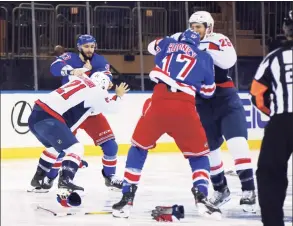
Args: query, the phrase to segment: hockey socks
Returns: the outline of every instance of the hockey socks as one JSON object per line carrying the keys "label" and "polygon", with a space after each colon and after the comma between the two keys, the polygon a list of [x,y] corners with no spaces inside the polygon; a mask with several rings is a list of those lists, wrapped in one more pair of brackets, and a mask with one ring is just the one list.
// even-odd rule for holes
{"label": "hockey socks", "polygon": [[199,157],[189,157],[189,163],[191,167],[192,171],[193,188],[194,187],[195,187],[207,197],[208,195],[208,189],[210,169],[210,165],[209,161],[208,156],[201,156]]}
{"label": "hockey socks", "polygon": [[[224,174],[224,171],[222,167],[222,162],[219,166],[211,167],[211,180],[215,191],[222,191],[226,186],[227,188],[227,182],[226,178]],[[253,175],[253,170],[251,169],[243,169],[245,170],[236,170],[236,174],[237,173],[242,185],[242,190],[244,191],[248,191],[255,190],[254,180]],[[247,161],[250,161],[250,159],[247,159]],[[237,165],[236,164],[236,169],[237,169]]]}
{"label": "hockey socks", "polygon": [[38,170],[45,171],[45,172],[49,172],[51,169],[53,165],[56,161],[57,158],[59,154],[53,147],[52,147],[44,150],[40,157],[38,166]]}
{"label": "hockey socks", "polygon": [[255,187],[253,175],[253,170],[251,169],[246,169],[244,170],[238,170],[236,171],[238,175],[241,182],[242,187],[242,191],[250,191],[255,190]]}
{"label": "hockey socks", "polygon": [[[47,174],[46,176],[50,179],[54,179],[58,176],[59,170],[60,169],[62,165],[63,157],[65,156],[65,152],[61,152],[58,157],[56,161],[51,168],[51,169]],[[79,167],[80,168],[86,168],[88,167],[88,163],[84,160],[81,160]]]}
{"label": "hockey socks", "polygon": [[111,139],[100,145],[103,151],[104,155],[102,159],[103,169],[105,176],[111,176],[115,174],[116,173],[117,155],[118,150],[118,146],[115,140],[113,139]]}
{"label": "hockey socks", "polygon": [[62,167],[62,174],[64,178],[66,178],[69,177],[72,181],[78,169],[81,161],[81,157],[83,156],[84,152],[84,148],[82,144],[80,143],[76,143],[71,146],[67,149],[63,151],[66,153],[69,153],[63,158]]}
{"label": "hockey socks", "polygon": [[62,170],[63,176],[66,177],[64,178],[69,177],[72,181],[79,167],[79,163],[78,165],[75,161],[72,161],[70,156],[68,156],[68,160],[64,160],[62,163]]}
{"label": "hockey socks", "polygon": [[250,154],[249,147],[247,141],[244,137],[235,137],[228,140],[227,141],[227,145],[230,152],[231,153],[234,160],[235,168],[241,182],[243,191],[248,191],[255,190],[254,180],[253,175],[253,169],[252,167]]}
{"label": "hockey socks", "polygon": [[213,186],[214,190],[217,191],[221,191],[227,186],[227,182],[226,178],[224,174],[224,171],[221,172],[217,174],[212,174],[211,172],[211,179]]}
{"label": "hockey socks", "polygon": [[142,169],[144,165],[145,161],[147,157],[148,151],[140,148],[139,147],[131,146],[127,156],[126,166],[125,168],[123,184],[122,193],[130,192],[130,188],[131,184],[138,184],[140,179]]}
{"label": "hockey socks", "polygon": [[56,161],[53,165],[51,169],[47,174],[47,177],[50,179],[55,179],[58,175],[59,170],[62,165],[63,157],[65,156],[65,152],[61,152],[58,157]]}

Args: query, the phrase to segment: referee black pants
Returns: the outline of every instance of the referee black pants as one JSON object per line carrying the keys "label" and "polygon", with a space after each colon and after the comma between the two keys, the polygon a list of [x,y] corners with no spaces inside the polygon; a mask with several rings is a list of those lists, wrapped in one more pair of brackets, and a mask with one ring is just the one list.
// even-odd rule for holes
{"label": "referee black pants", "polygon": [[284,226],[283,216],[284,218],[283,208],[288,182],[287,174],[288,162],[293,151],[293,113],[285,113],[272,116],[265,129],[265,132],[261,147],[256,174],[258,187],[258,197],[261,210],[262,220],[264,226]]}

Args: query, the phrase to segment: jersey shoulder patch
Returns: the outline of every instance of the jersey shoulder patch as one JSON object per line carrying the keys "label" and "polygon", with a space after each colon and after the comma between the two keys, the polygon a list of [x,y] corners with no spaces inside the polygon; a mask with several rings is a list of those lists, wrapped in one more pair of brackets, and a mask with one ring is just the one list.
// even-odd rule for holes
{"label": "jersey shoulder patch", "polygon": [[219,43],[223,43],[223,41],[228,42],[230,42],[229,38],[226,36],[220,33],[214,33],[201,41],[204,43],[207,42]]}
{"label": "jersey shoulder patch", "polygon": [[70,59],[74,59],[74,58],[76,54],[71,52],[66,52],[64,53],[60,56],[58,57],[61,58],[61,59],[66,61]]}
{"label": "jersey shoulder patch", "polygon": [[229,38],[223,34],[219,33],[212,33],[214,34],[210,36],[211,39],[216,40],[222,39],[225,38]]}

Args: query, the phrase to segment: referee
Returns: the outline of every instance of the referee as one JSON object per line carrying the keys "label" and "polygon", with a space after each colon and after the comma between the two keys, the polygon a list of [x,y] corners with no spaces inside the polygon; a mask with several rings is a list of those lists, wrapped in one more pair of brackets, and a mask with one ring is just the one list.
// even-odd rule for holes
{"label": "referee", "polygon": [[290,11],[288,17],[284,19],[283,30],[287,40],[283,43],[281,47],[268,54],[260,65],[253,81],[250,92],[252,96],[252,103],[261,111],[271,117],[266,127],[261,147],[256,174],[258,187],[258,197],[261,210],[262,220],[264,226],[284,226],[284,219],[283,206],[286,195],[288,183],[287,173],[288,161],[293,151],[293,100],[292,96],[293,90],[293,69],[292,65],[293,51],[293,11]]}

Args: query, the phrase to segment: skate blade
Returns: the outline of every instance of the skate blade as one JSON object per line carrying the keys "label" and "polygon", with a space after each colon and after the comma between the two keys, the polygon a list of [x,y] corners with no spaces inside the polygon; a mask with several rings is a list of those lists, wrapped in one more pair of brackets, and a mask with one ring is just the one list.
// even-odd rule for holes
{"label": "skate blade", "polygon": [[118,210],[117,209],[113,209],[112,207],[112,216],[116,218],[129,218],[131,210],[133,206],[131,205],[126,205],[122,208]]}
{"label": "skate blade", "polygon": [[211,212],[204,204],[200,203],[198,203],[197,206],[198,211],[199,215],[203,217],[210,218],[217,220],[221,220],[222,218],[222,214],[219,212]]}
{"label": "skate blade", "polygon": [[121,210],[114,210],[113,208],[112,215],[115,219],[116,218],[127,218],[125,219],[129,218],[130,213],[129,211]]}
{"label": "skate blade", "polygon": [[121,192],[122,188],[121,189],[114,187],[108,187],[109,192],[110,191],[117,192]]}
{"label": "skate blade", "polygon": [[241,206],[244,212],[250,213],[254,213],[255,215],[256,211],[256,205],[255,204],[251,205],[246,204],[242,204]]}
{"label": "skate blade", "polygon": [[226,198],[221,202],[217,205],[214,205],[219,208],[220,207],[222,206],[231,200],[230,194],[227,198]]}
{"label": "skate blade", "polygon": [[27,188],[27,192],[32,193],[47,193],[50,191],[47,189],[43,189],[39,187],[32,187],[28,189]]}

